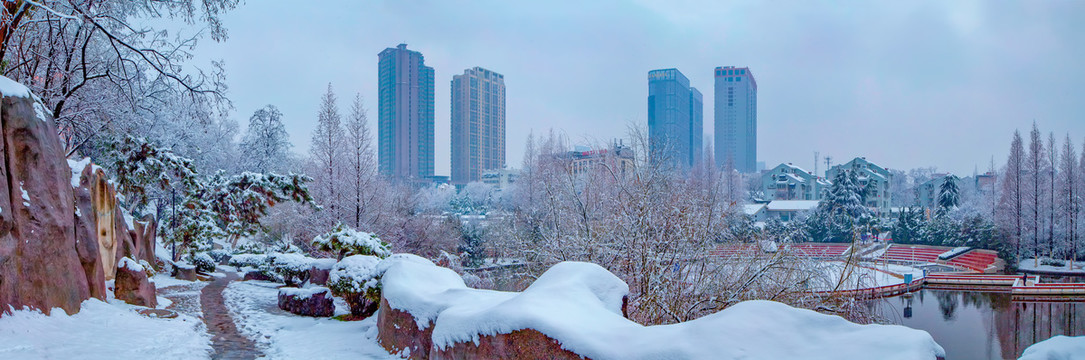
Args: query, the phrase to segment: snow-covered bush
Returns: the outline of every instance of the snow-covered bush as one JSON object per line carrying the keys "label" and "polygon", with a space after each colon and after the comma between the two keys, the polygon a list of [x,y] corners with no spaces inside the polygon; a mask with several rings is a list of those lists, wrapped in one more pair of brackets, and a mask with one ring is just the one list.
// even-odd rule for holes
{"label": "snow-covered bush", "polygon": [[139,260],[138,263],[143,267],[146,272],[147,277],[154,277],[157,273],[154,268],[150,263],[145,260]]}
{"label": "snow-covered bush", "polygon": [[200,252],[192,255],[191,259],[192,264],[196,266],[197,271],[200,272],[209,274],[215,271],[217,262],[215,262],[213,258],[205,252]]}
{"label": "snow-covered bush", "polygon": [[309,271],[312,266],[312,259],[301,254],[287,253],[276,253],[267,255],[272,271],[282,277],[284,282],[289,286],[295,286],[299,285],[307,280],[309,276]]}
{"label": "snow-covered bush", "polygon": [[216,249],[208,252],[211,258],[217,263],[221,263],[223,259],[224,259],[228,256],[230,256],[230,252],[228,250],[220,249]]}
{"label": "snow-covered bush", "polygon": [[247,267],[254,268],[269,268],[269,260],[267,255],[261,254],[233,254],[228,263],[230,265],[239,268]]}
{"label": "snow-covered bush", "polygon": [[313,239],[312,244],[321,250],[335,252],[339,260],[349,255],[369,255],[384,258],[391,255],[391,249],[390,245],[371,233],[356,230],[339,222],[331,232],[317,236]]}
{"label": "snow-covered bush", "polygon": [[350,307],[352,315],[363,318],[371,315],[377,310],[380,300],[380,277],[376,267],[380,261],[378,257],[366,255],[352,255],[341,260],[330,271],[328,286],[338,295],[343,297]]}

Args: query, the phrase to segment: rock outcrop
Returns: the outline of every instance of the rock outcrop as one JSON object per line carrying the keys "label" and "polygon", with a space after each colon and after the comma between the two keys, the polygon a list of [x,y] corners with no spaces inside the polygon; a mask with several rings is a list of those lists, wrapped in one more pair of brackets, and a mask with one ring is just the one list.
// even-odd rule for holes
{"label": "rock outcrop", "polygon": [[78,175],[74,173],[72,182],[75,200],[75,228],[76,246],[79,258],[86,276],[91,296],[106,301],[105,273],[102,262],[98,239],[91,192],[93,167],[88,160],[85,165],[79,170],[79,163],[72,164],[72,172],[79,171]]}
{"label": "rock outcrop", "polygon": [[334,315],[335,308],[331,292],[328,288],[321,287],[303,288],[296,288],[284,287],[279,289],[278,298],[278,307],[283,310],[299,315],[317,317],[329,317]]}
{"label": "rock outcrop", "polygon": [[114,294],[116,298],[132,305],[151,307],[152,308],[157,306],[156,292],[155,285],[148,278],[145,268],[136,261],[127,257],[123,257],[118,263],[118,268],[116,269],[115,286]]}
{"label": "rock outcrop", "polygon": [[114,278],[118,251],[118,245],[115,235],[116,228],[114,222],[117,206],[116,194],[114,188],[101,168],[94,168],[91,175],[91,190],[93,214],[95,221],[96,233],[105,279],[110,280]]}
{"label": "rock outcrop", "polygon": [[82,301],[90,297],[87,274],[76,243],[73,188],[70,182],[71,174],[55,125],[42,104],[27,88],[5,77],[0,77],[0,135],[3,139],[0,148],[0,217],[0,312],[9,310],[9,306],[16,308],[31,307],[47,313],[55,306],[70,314],[77,312]]}

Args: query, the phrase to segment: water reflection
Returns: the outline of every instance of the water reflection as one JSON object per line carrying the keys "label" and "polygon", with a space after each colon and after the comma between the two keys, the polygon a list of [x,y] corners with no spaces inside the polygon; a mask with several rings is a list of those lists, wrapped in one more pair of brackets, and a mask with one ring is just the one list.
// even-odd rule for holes
{"label": "water reflection", "polygon": [[876,311],[892,323],[928,331],[947,352],[947,359],[1015,359],[1028,346],[1056,335],[1076,336],[1085,334],[1085,306],[1080,302],[1058,302],[1014,301],[1009,293],[975,292],[925,289],[918,292],[875,301],[872,305]]}

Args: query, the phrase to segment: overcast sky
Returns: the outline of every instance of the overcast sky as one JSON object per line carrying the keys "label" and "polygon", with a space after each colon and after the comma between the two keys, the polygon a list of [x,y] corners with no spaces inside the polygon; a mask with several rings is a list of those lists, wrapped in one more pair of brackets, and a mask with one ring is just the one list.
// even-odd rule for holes
{"label": "overcast sky", "polygon": [[436,73],[436,174],[449,175],[450,80],[475,65],[504,74],[507,90],[507,157],[510,167],[520,167],[526,135],[555,129],[575,143],[595,143],[625,136],[629,124],[646,124],[647,72],[659,68],[679,68],[704,95],[704,134],[713,135],[713,68],[726,65],[749,66],[758,83],[758,159],[770,167],[786,161],[812,170],[815,150],[839,163],[860,155],[888,168],[905,170],[927,165],[969,176],[976,166],[985,171],[992,156],[1003,164],[1015,128],[1026,134],[1035,119],[1044,135],[1053,130],[1060,143],[1068,132],[1080,151],[1085,135],[1085,1],[971,1],[797,2],[641,1],[373,1],[249,1],[223,17],[230,38],[224,43],[203,42],[197,50],[198,60],[224,59],[236,118],[244,129],[252,112],[268,103],[280,107],[297,153],[307,154],[322,92],[332,82],[344,113],[356,92],[365,97],[374,133],[376,129],[377,53],[401,43],[423,54]]}

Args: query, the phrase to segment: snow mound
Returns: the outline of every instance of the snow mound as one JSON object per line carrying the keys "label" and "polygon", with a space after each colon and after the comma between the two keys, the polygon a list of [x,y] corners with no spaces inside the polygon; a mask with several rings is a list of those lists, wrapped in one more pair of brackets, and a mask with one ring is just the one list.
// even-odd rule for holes
{"label": "snow mound", "polygon": [[729,358],[760,359],[933,359],[946,353],[925,331],[894,325],[859,325],[841,318],[770,301],[746,301],[719,312],[688,322],[670,325],[644,326],[624,318],[620,309],[629,287],[613,274],[593,263],[567,262],[556,264],[521,293],[471,289],[466,287],[462,278],[452,271],[412,255],[397,254],[378,264],[378,271],[383,271],[382,284],[384,296],[390,307],[413,314],[420,330],[433,321],[432,339],[434,348],[445,349],[457,343],[478,342],[481,336],[510,333],[517,330],[533,329],[559,342],[563,348],[592,359],[710,359]]}
{"label": "snow mound", "polygon": [[0,317],[0,358],[9,359],[132,359],[152,357],[158,359],[193,359],[208,358],[211,350],[210,339],[201,320],[184,314],[174,319],[149,318],[139,315],[128,306],[109,304],[93,298],[82,302],[80,312],[70,316],[58,308],[47,316],[38,311],[18,310]]}
{"label": "snow mound", "polygon": [[337,263],[336,259],[328,258],[320,258],[311,260],[311,267],[321,270],[331,270]]}
{"label": "snow mound", "polygon": [[30,90],[24,85],[4,76],[0,76],[0,95],[5,96],[3,97],[11,96],[27,98],[34,98]]}
{"label": "snow mound", "polygon": [[141,272],[145,271],[145,267],[138,262],[128,257],[123,257],[117,264],[117,268],[126,268],[134,272]]}
{"label": "snow mound", "polygon": [[314,295],[324,293],[326,298],[330,298],[331,294],[330,289],[323,287],[294,288],[291,287],[283,287],[279,289],[279,294],[293,297],[301,299],[308,299]]}
{"label": "snow mound", "polygon": [[1085,359],[1085,336],[1069,337],[1062,335],[1058,335],[1030,346],[1024,350],[1019,360],[1047,360],[1051,359],[1066,360],[1080,360]]}
{"label": "snow mound", "polygon": [[938,259],[947,260],[953,257],[963,254],[971,249],[971,247],[964,246],[966,247],[957,247],[947,251],[938,255]]}
{"label": "snow mound", "polygon": [[340,224],[335,230],[329,233],[317,236],[313,239],[312,244],[322,248],[332,248],[337,242],[339,247],[354,249],[366,255],[374,255],[383,258],[390,256],[391,252],[389,246],[372,233],[356,230]]}
{"label": "snow mound", "polygon": [[73,188],[79,187],[82,172],[90,162],[90,158],[88,157],[77,161],[78,160],[67,159],[68,164],[71,170],[72,177],[71,178],[71,184]]}
{"label": "snow mound", "polygon": [[311,268],[313,259],[301,254],[291,253],[276,253],[268,255],[271,260],[272,265],[277,268],[295,271],[306,271]]}

